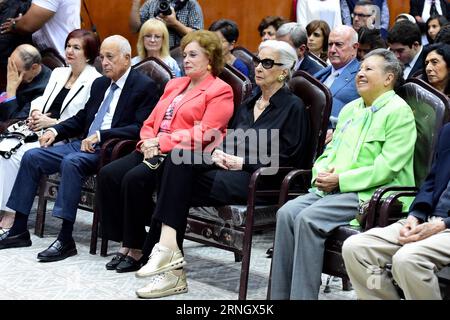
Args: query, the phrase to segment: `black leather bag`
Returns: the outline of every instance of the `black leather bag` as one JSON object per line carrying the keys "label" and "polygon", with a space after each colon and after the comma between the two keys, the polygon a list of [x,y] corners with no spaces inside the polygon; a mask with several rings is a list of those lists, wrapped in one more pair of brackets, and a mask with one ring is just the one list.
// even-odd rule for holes
{"label": "black leather bag", "polygon": [[25,121],[19,121],[9,126],[4,133],[0,134],[0,154],[3,158],[8,159],[25,143],[34,142],[38,140],[38,135],[29,128]]}

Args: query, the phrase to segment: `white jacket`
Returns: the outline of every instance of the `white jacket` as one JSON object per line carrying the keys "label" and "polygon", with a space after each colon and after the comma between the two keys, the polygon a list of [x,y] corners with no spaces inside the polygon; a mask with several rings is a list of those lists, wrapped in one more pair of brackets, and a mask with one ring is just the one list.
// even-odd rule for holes
{"label": "white jacket", "polygon": [[[71,117],[84,107],[90,96],[91,85],[95,79],[101,76],[93,66],[87,65],[70,89],[63,102],[60,113],[60,120],[62,121]],[[71,74],[71,67],[60,67],[53,70],[48,83],[42,96],[35,99],[31,102],[30,115],[34,110],[38,110],[45,114],[49,109],[56,97],[67,82]]]}

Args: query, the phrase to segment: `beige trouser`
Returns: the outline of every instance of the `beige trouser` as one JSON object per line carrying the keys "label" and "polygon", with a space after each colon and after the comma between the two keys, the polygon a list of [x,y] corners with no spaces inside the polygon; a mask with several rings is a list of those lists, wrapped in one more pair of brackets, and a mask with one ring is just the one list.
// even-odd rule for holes
{"label": "beige trouser", "polygon": [[446,230],[420,241],[402,245],[398,243],[399,232],[406,220],[405,219],[384,228],[374,228],[364,233],[352,236],[344,242],[342,252],[347,272],[359,299],[401,299],[385,269],[387,264],[392,264],[392,276],[403,291],[406,299],[442,299],[441,296],[436,272],[450,263],[450,229]]}

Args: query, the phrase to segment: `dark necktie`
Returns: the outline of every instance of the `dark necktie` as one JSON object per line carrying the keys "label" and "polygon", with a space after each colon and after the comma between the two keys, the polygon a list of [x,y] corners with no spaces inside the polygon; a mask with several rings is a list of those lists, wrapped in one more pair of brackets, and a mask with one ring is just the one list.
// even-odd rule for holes
{"label": "dark necktie", "polygon": [[102,103],[90,127],[88,134],[89,137],[97,131],[100,130],[104,117],[109,110],[111,101],[112,101],[114,95],[114,91],[119,87],[114,83],[112,83],[110,87],[110,90],[107,96]]}
{"label": "dark necktie", "polygon": [[435,0],[432,0],[430,10],[430,17],[434,17],[434,16],[438,15],[438,14],[436,6]]}

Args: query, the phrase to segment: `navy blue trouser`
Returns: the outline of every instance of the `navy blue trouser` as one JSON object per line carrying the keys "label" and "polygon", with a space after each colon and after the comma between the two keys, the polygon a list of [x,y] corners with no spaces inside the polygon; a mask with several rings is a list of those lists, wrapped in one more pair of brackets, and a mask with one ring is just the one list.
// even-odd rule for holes
{"label": "navy blue trouser", "polygon": [[95,173],[98,167],[100,152],[98,148],[95,153],[80,152],[81,143],[80,139],[70,143],[46,148],[37,148],[27,151],[23,156],[17,177],[12,190],[11,195],[7,203],[8,207],[23,214],[29,214],[37,191],[41,175],[46,174],[53,174],[57,172],[61,173],[61,179],[53,212],[53,216],[74,222],[76,217],[77,206],[80,199],[82,185],[84,178]]}

